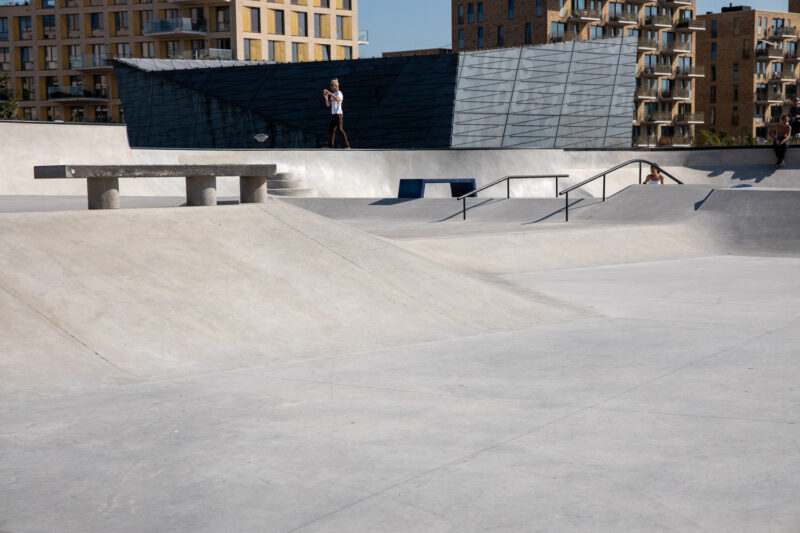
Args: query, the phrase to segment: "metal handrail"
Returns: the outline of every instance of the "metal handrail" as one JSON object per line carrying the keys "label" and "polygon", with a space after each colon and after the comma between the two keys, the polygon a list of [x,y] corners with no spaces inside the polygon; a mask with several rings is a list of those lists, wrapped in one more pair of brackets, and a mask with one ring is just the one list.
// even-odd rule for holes
{"label": "metal handrail", "polygon": [[599,178],[603,178],[602,201],[606,201],[606,178],[607,174],[634,163],[639,163],[639,184],[642,184],[642,165],[645,164],[656,167],[662,173],[677,183],[682,185],[684,183],[676,178],[657,164],[647,160],[641,159],[633,159],[617,165],[570,187],[562,191],[558,192],[558,195],[565,195],[565,221],[569,221],[569,201],[568,196],[570,192],[587,184]]}
{"label": "metal handrail", "polygon": [[505,181],[507,182],[507,198],[510,198],[510,181],[513,179],[530,179],[555,178],[556,193],[555,197],[558,198],[559,194],[558,189],[558,179],[570,177],[568,174],[548,174],[546,175],[511,175],[500,178],[490,183],[458,197],[457,200],[463,201],[462,214],[462,219],[466,221],[466,198],[475,195],[479,192]]}

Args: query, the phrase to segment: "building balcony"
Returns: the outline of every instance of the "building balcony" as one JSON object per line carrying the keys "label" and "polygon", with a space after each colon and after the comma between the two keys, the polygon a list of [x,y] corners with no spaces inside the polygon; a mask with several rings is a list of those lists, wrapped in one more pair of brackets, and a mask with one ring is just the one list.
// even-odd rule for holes
{"label": "building balcony", "polygon": [[215,6],[230,5],[230,0],[172,0],[172,3],[187,6]]}
{"label": "building balcony", "polygon": [[796,39],[798,36],[798,31],[796,27],[784,27],[780,28],[774,28],[769,31],[767,39],[771,40],[775,40]]}
{"label": "building balcony", "polygon": [[678,67],[676,70],[676,78],[701,78],[705,77],[705,71],[703,66],[694,66],[692,67]]}
{"label": "building balcony", "polygon": [[690,0],[659,0],[658,5],[665,7],[675,8],[682,7],[691,7],[693,2]]}
{"label": "building balcony", "polygon": [[107,102],[109,99],[109,91],[108,87],[98,87],[93,90],[79,86],[63,86],[59,87],[49,87],[47,93],[48,100],[52,100],[65,104],[96,103]]}
{"label": "building balcony", "polygon": [[796,63],[800,60],[800,56],[798,56],[798,54],[795,50],[795,52],[786,53],[784,56],[783,61],[786,63]]}
{"label": "building balcony", "polygon": [[643,51],[658,51],[658,43],[656,40],[652,39],[639,38],[638,43],[638,50]]}
{"label": "building balcony", "polygon": [[704,113],[689,113],[687,114],[680,114],[676,115],[674,121],[676,125],[685,125],[700,124],[704,124]]}
{"label": "building balcony", "polygon": [[658,112],[645,115],[644,122],[648,123],[657,124],[668,124],[672,122],[672,114],[669,112]]}
{"label": "building balcony", "polygon": [[686,89],[675,88],[677,89],[661,90],[661,99],[669,101],[686,101],[691,100],[691,90]]}
{"label": "building balcony", "polygon": [[574,32],[565,32],[562,34],[551,35],[548,40],[549,43],[553,43],[570,42],[579,41],[580,39],[578,34]]}
{"label": "building balcony", "polygon": [[70,56],[69,61],[69,67],[71,70],[88,71],[93,71],[110,70],[113,68],[111,55],[105,54],[86,54],[88,55]]}
{"label": "building balcony", "polygon": [[201,35],[205,36],[207,33],[207,25],[205,19],[194,19],[187,17],[182,18],[162,19],[152,21],[148,21],[144,24],[143,31],[144,35],[167,37],[180,36],[184,35],[191,36]]}
{"label": "building balcony", "polygon": [[621,12],[622,13],[609,14],[607,23],[610,25],[624,26],[631,25],[638,25],[638,15],[634,13]]}
{"label": "building balcony", "polygon": [[767,90],[757,90],[755,96],[755,102],[762,104],[774,104],[783,103],[784,99],[782,93],[777,91]]}
{"label": "building balcony", "polygon": [[787,70],[780,72],[773,73],[770,79],[771,82],[790,83],[794,83],[797,81],[797,77],[796,73],[788,69]]}
{"label": "building balcony", "polygon": [[207,49],[195,49],[176,52],[170,55],[170,59],[199,60],[232,60],[233,58],[232,50],[224,49],[209,48]]}
{"label": "building balcony", "polygon": [[672,137],[662,137],[659,141],[660,146],[680,147],[692,147],[692,138],[688,136],[674,136]]}
{"label": "building balcony", "polygon": [[642,136],[633,139],[633,143],[635,147],[646,148],[652,148],[657,146],[657,137],[654,135],[647,136]]}
{"label": "building balcony", "polygon": [[667,64],[660,64],[653,66],[640,68],[637,74],[637,77],[655,77],[672,76],[673,71],[671,65]]}
{"label": "building balcony", "polygon": [[764,48],[758,48],[756,51],[756,57],[763,59],[765,58],[775,60],[782,60],[784,56],[783,50],[776,47],[768,46]]}
{"label": "building balcony", "polygon": [[691,19],[680,19],[675,26],[676,31],[690,32],[699,31],[705,31],[705,23],[703,20]]}
{"label": "building balcony", "polygon": [[637,88],[635,91],[635,100],[656,100],[658,96],[656,88]]}
{"label": "building balcony", "polygon": [[692,43],[690,42],[676,41],[670,42],[662,43],[660,50],[662,53],[669,54],[683,54],[692,52]]}
{"label": "building balcony", "polygon": [[644,27],[661,28],[672,28],[673,24],[672,18],[670,16],[662,15],[658,15],[656,16],[651,16],[645,17],[644,22]]}
{"label": "building balcony", "polygon": [[570,20],[580,22],[590,22],[594,21],[596,22],[601,20],[601,13],[599,10],[589,9],[576,9],[571,12],[569,18]]}

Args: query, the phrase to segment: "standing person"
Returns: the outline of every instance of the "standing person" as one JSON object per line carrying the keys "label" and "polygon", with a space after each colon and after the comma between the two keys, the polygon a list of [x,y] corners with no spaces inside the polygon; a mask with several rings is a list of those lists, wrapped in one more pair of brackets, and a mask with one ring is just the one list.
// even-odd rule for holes
{"label": "standing person", "polygon": [[343,94],[339,89],[339,83],[337,78],[331,81],[331,91],[324,89],[323,93],[325,100],[326,106],[331,109],[331,118],[329,130],[329,141],[328,148],[334,148],[336,132],[339,132],[343,141],[345,150],[350,148],[347,136],[343,128],[343,112],[342,108]]}
{"label": "standing person", "polygon": [[790,123],[792,131],[792,136],[800,136],[800,98],[794,97],[792,100],[792,106],[789,111],[790,119]]}
{"label": "standing person", "polygon": [[663,177],[659,170],[657,166],[650,166],[650,174],[645,178],[644,184],[655,185],[663,185],[664,181]]}
{"label": "standing person", "polygon": [[770,136],[773,140],[773,147],[777,159],[776,166],[780,167],[784,166],[784,159],[789,146],[789,144],[791,137],[791,127],[789,123],[789,115],[784,114],[781,118],[781,122],[770,130]]}

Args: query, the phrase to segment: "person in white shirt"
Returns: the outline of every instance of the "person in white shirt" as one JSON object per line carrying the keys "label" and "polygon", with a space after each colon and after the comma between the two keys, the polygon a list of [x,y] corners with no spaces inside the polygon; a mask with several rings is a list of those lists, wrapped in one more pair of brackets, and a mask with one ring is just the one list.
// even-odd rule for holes
{"label": "person in white shirt", "polygon": [[339,88],[338,78],[331,81],[331,91],[324,89],[323,93],[326,105],[331,109],[331,118],[329,132],[329,148],[334,148],[336,132],[339,131],[346,149],[350,148],[347,136],[343,128],[343,111],[342,109],[343,95]]}

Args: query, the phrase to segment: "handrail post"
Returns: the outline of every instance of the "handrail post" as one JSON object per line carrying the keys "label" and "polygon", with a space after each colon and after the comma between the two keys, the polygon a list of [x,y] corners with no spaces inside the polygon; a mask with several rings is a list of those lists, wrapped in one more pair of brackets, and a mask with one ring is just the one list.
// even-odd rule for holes
{"label": "handrail post", "polygon": [[606,199],[606,174],[604,174],[603,177],[603,197],[602,195],[603,203]]}
{"label": "handrail post", "polygon": [[462,214],[462,220],[466,220],[466,197],[465,197],[461,200],[463,201]]}
{"label": "handrail post", "polygon": [[558,198],[559,194],[559,190],[558,181],[559,180],[558,176],[555,176],[555,198]]}
{"label": "handrail post", "polygon": [[510,199],[510,184],[511,178],[509,177],[506,178],[507,186],[507,199]]}
{"label": "handrail post", "polygon": [[569,222],[569,193],[568,191],[565,195],[565,222]]}
{"label": "handrail post", "polygon": [[642,163],[643,162],[639,161],[639,183],[641,186],[642,182]]}

